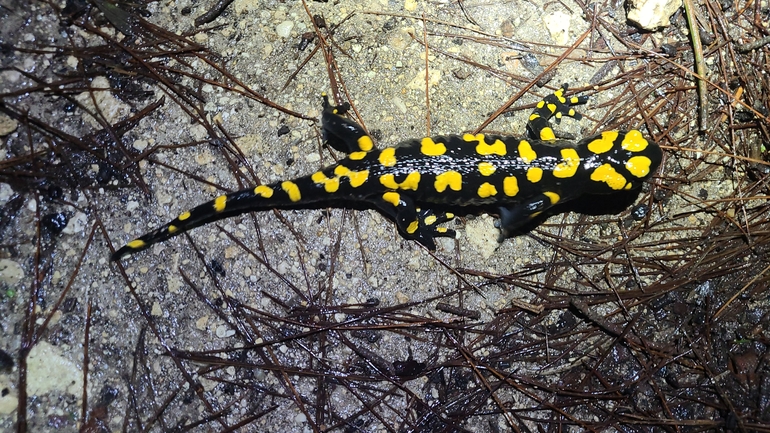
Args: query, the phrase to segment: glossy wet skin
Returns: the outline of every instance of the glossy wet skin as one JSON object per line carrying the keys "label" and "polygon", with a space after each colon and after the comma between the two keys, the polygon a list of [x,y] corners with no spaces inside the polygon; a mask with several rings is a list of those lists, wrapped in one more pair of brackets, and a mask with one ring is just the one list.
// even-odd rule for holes
{"label": "glossy wet skin", "polygon": [[663,158],[658,145],[645,139],[639,131],[609,131],[575,142],[556,139],[548,121],[553,117],[581,117],[571,106],[586,103],[586,97],[565,98],[563,87],[540,102],[529,118],[526,138],[477,134],[430,137],[404,142],[395,147],[375,148],[372,140],[359,125],[343,117],[345,107],[331,107],[325,99],[322,123],[327,144],[348,155],[336,164],[304,177],[251,188],[220,196],[181,215],[167,224],[130,242],[110,258],[116,260],[203,224],[247,212],[280,208],[315,207],[318,203],[359,202],[378,209],[396,223],[402,236],[419,242],[431,249],[435,249],[435,237],[455,237],[455,231],[439,226],[454,217],[453,213],[433,211],[430,205],[473,206],[500,206],[502,233],[509,233],[557,203],[577,199],[584,194],[609,194],[638,187],[654,173]]}

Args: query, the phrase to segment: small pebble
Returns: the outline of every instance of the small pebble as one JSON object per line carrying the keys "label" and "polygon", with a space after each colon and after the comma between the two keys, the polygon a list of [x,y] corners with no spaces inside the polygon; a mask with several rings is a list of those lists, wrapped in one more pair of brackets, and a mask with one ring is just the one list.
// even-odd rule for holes
{"label": "small pebble", "polygon": [[292,30],[294,26],[294,22],[286,20],[282,22],[276,26],[276,32],[280,37],[285,38],[290,37]]}

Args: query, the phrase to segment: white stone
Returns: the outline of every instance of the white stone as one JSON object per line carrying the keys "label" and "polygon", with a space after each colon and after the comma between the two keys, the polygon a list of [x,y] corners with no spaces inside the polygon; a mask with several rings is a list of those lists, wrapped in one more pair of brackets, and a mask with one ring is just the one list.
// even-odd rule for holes
{"label": "white stone", "polygon": [[0,375],[0,389],[6,390],[10,391],[5,395],[0,394],[0,416],[7,416],[14,412],[18,406],[18,397],[14,388],[14,385],[9,377],[4,375]]}
{"label": "white stone", "polygon": [[220,338],[225,338],[227,333],[227,327],[224,325],[219,325],[216,329],[215,334]]}
{"label": "white stone", "polygon": [[18,122],[5,114],[0,114],[0,136],[5,136],[10,134],[16,130],[18,126]]}
{"label": "white stone", "polygon": [[133,148],[141,152],[145,150],[148,146],[148,141],[143,139],[138,139],[133,142]]}
{"label": "white stone", "polygon": [[468,244],[472,246],[470,249],[478,252],[485,259],[490,257],[499,245],[497,241],[499,230],[494,227],[494,218],[486,214],[474,219],[468,220],[466,224],[465,231]]}
{"label": "white stone", "polygon": [[0,183],[0,205],[3,205],[7,203],[10,199],[13,196],[14,192],[12,188],[9,184],[5,183]]}
{"label": "white stone", "polygon": [[16,262],[9,259],[0,259],[0,281],[4,282],[9,286],[13,287],[23,279],[24,275],[22,267]]}
{"label": "white stone", "polygon": [[15,70],[7,70],[0,73],[0,79],[9,83],[16,83],[21,77],[21,73]]}
{"label": "white stone", "polygon": [[162,309],[160,305],[157,301],[155,301],[152,306],[151,311],[151,315],[157,317],[159,317],[163,315]]}
{"label": "white stone", "polygon": [[641,28],[649,31],[653,31],[670,25],[670,16],[674,14],[682,5],[682,0],[628,0],[628,20],[636,24]]}
{"label": "white stone", "polygon": [[29,395],[41,396],[54,391],[63,392],[81,397],[83,384],[82,379],[83,375],[78,365],[74,362],[62,356],[60,349],[44,341],[40,341],[32,348],[27,359],[27,367],[28,371],[27,388]]}
{"label": "white stone", "polygon": [[[130,114],[131,107],[114,97],[110,90],[110,85],[109,81],[106,77],[100,76],[93,79],[90,86],[93,90],[80,93],[74,97],[78,102],[91,111],[99,111],[109,123],[113,124]],[[87,123],[96,128],[102,129],[101,124],[90,115],[84,114],[84,117]],[[94,101],[97,103],[95,108]]]}
{"label": "white stone", "polygon": [[88,222],[88,218],[86,214],[82,212],[76,212],[74,216],[69,220],[67,226],[61,231],[65,234],[71,235],[77,233],[83,233]]}
{"label": "white stone", "polygon": [[569,42],[570,17],[571,16],[562,11],[558,10],[550,14],[544,16],[543,21],[551,36],[551,38],[556,44],[565,45]]}
{"label": "white stone", "polygon": [[291,32],[294,26],[294,22],[288,20],[282,22],[276,26],[276,32],[279,36],[283,38],[287,38],[291,36]]}
{"label": "white stone", "polygon": [[[406,86],[408,89],[421,91],[425,89],[425,78],[426,74],[424,69],[420,70],[422,71],[417,72],[413,79]],[[435,68],[430,70],[428,77],[428,87],[435,87],[439,83],[441,76],[441,71]]]}

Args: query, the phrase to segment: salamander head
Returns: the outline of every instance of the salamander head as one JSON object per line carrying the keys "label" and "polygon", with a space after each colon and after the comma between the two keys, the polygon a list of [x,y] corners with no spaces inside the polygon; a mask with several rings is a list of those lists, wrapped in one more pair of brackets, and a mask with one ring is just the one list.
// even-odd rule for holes
{"label": "salamander head", "polygon": [[589,181],[585,192],[591,194],[606,194],[619,191],[635,189],[654,174],[662,160],[662,151],[656,143],[646,140],[638,130],[632,130],[627,132],[617,131],[607,131],[597,136],[584,139],[578,144],[579,152],[583,155],[587,155],[584,159],[584,166],[589,175]]}

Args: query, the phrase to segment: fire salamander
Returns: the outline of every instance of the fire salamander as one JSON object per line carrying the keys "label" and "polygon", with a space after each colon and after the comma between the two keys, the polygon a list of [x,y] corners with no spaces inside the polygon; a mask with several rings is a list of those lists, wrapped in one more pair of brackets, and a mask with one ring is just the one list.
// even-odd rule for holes
{"label": "fire salamander", "polygon": [[500,226],[503,238],[554,205],[589,194],[606,194],[636,188],[656,171],[662,159],[662,152],[658,145],[645,139],[639,130],[605,132],[576,142],[557,139],[549,122],[553,116],[558,121],[564,116],[581,119],[572,106],[587,103],[588,97],[565,97],[566,85],[539,102],[529,118],[526,138],[479,134],[437,136],[407,141],[395,147],[375,148],[372,138],[356,123],[342,116],[350,105],[332,106],[323,95],[322,129],[326,143],[348,156],[337,163],[304,177],[250,188],[220,196],[189,211],[184,212],[171,222],[126,244],[111,256],[113,261],[207,223],[248,212],[282,208],[311,208],[355,202],[377,209],[394,222],[404,238],[415,240],[431,250],[435,249],[434,237],[455,237],[455,232],[440,225],[454,218],[453,214],[438,209],[468,206],[499,206]]}

